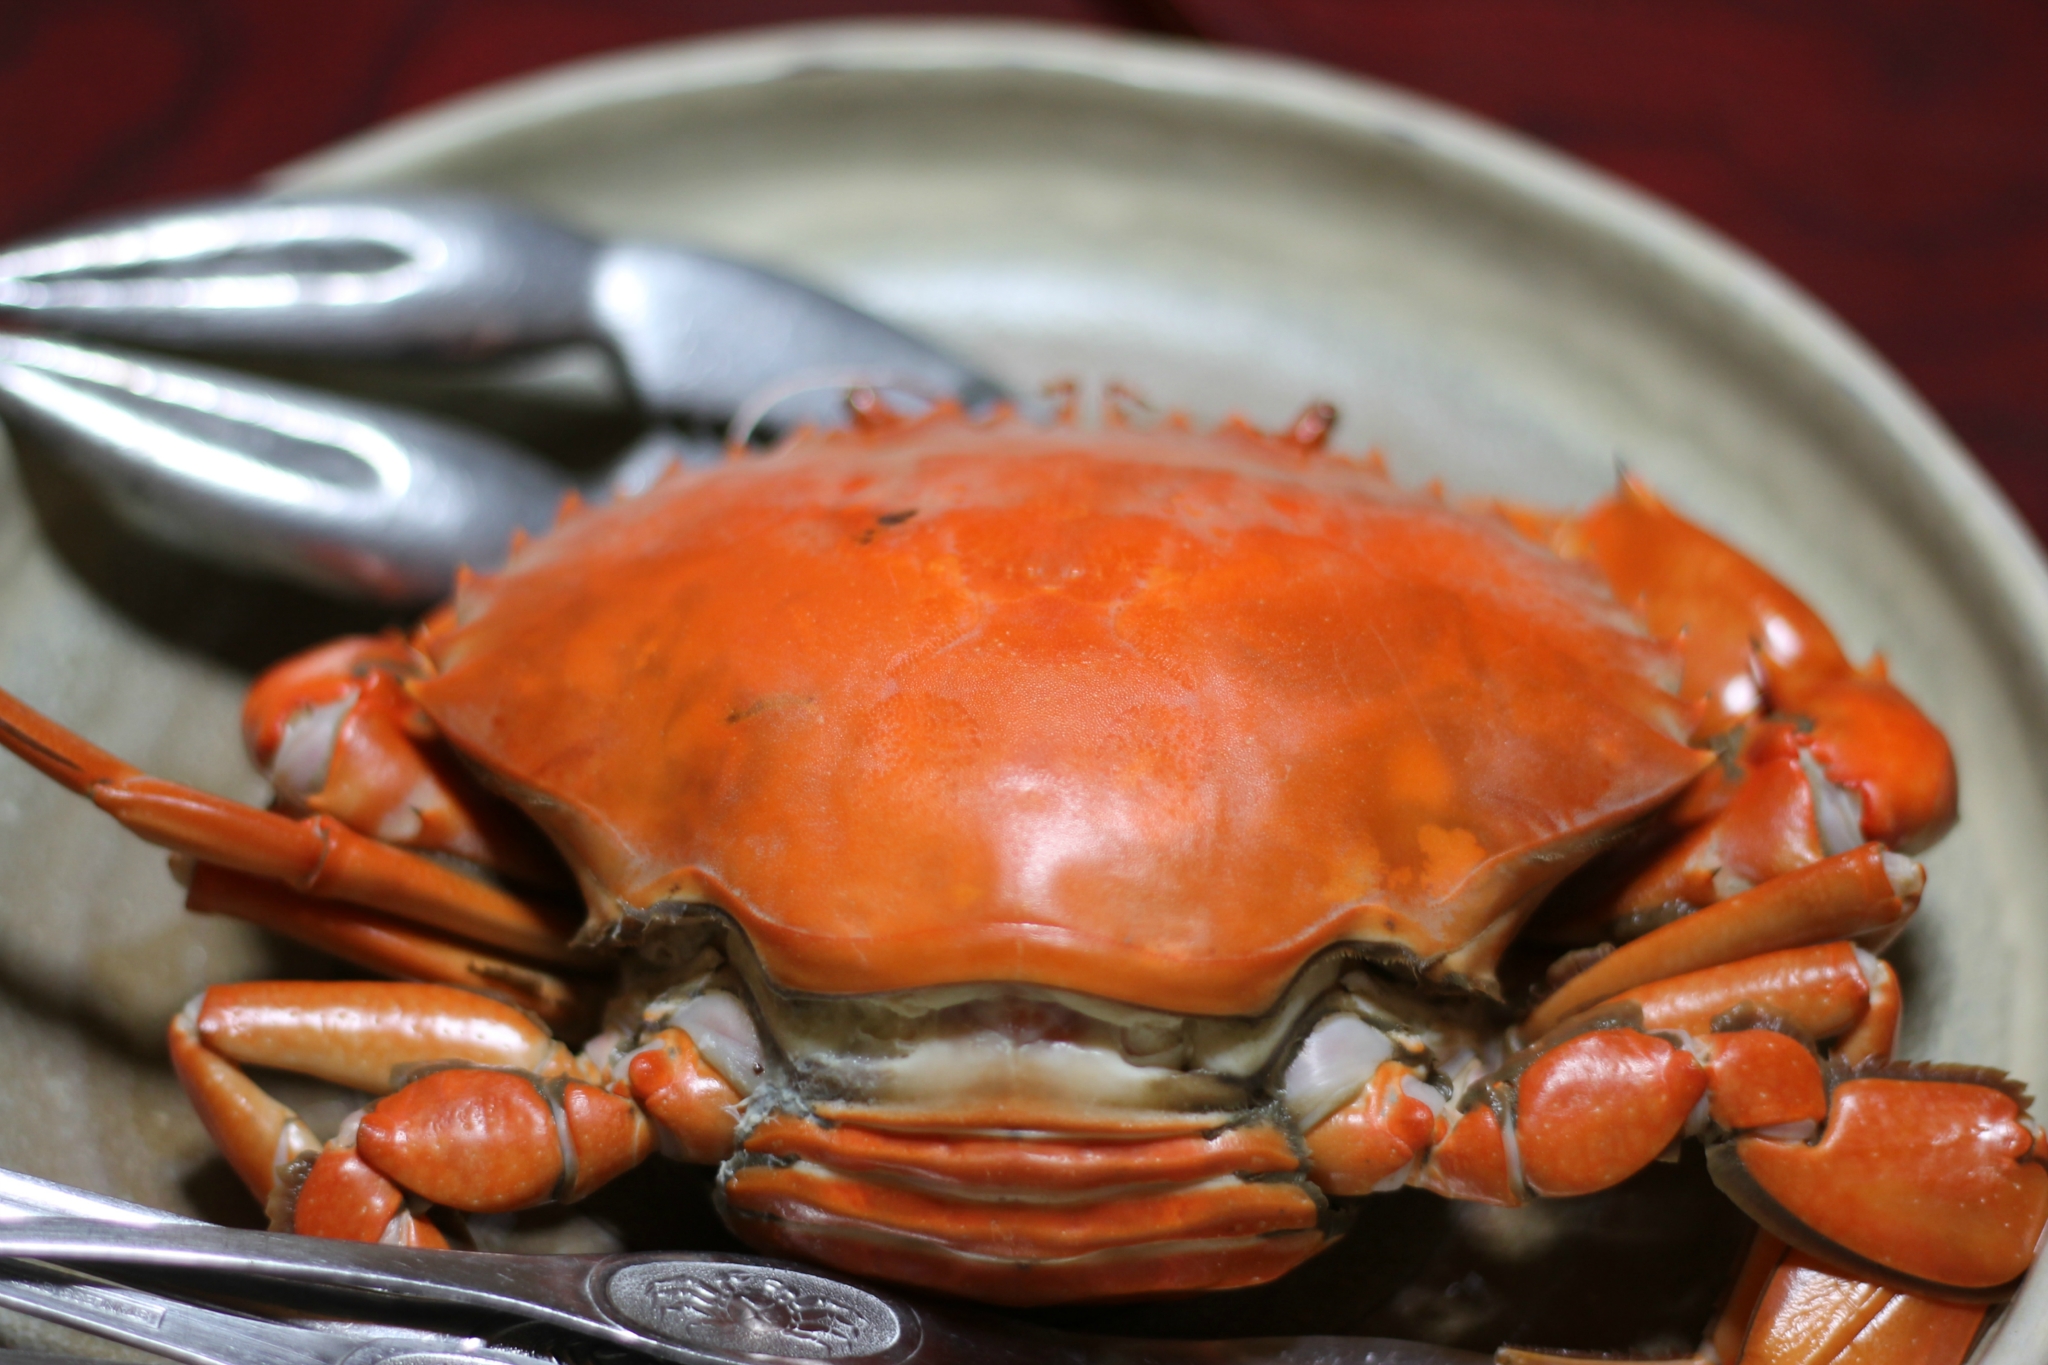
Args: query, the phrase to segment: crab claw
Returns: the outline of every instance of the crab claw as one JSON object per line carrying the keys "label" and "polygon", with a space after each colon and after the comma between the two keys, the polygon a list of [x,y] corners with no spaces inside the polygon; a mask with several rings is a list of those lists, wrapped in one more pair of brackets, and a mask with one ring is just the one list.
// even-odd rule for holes
{"label": "crab claw", "polygon": [[1778,700],[1781,710],[1798,716],[1809,729],[1807,746],[1829,782],[1857,798],[1862,836],[1909,853],[1931,847],[1954,825],[1957,815],[1957,774],[1948,742],[1932,721],[1885,677],[1881,659],[1868,668],[1785,688]]}
{"label": "crab claw", "polygon": [[1652,636],[1676,643],[1682,667],[1681,696],[1702,703],[1701,737],[1718,733],[1737,724],[1760,709],[1766,687],[1787,687],[1848,672],[1848,664],[1837,641],[1816,613],[1774,577],[1727,544],[1670,511],[1642,481],[1625,475],[1615,495],[1558,532],[1558,548],[1569,557],[1589,559],[1610,582],[1617,598],[1640,611]]}
{"label": "crab claw", "polygon": [[462,859],[540,888],[560,885],[562,872],[533,839],[531,829],[508,800],[490,794],[438,738],[430,721],[406,689],[429,668],[402,638],[391,635],[343,638],[281,663],[264,673],[245,700],[242,731],[250,756],[273,785],[282,807],[292,814],[324,813],[384,842]]}
{"label": "crab claw", "polygon": [[1823,1064],[1804,1041],[1770,1029],[1742,1028],[1702,1035],[1646,1030],[1640,1009],[1625,1003],[1531,1045],[1466,1090],[1411,1182],[1448,1197],[1512,1205],[1529,1196],[1569,1196],[1608,1188],[1642,1168],[1686,1132],[1710,1134],[1709,1168],[1720,1187],[1760,1225],[1791,1245],[1850,1274],[1914,1294],[1984,1301],[2008,1296],[2029,1266],[2048,1220],[2048,1136],[2025,1114],[2024,1095],[1995,1072],[1924,1064]]}
{"label": "crab claw", "polygon": [[1717,1184],[1760,1225],[1810,1255],[1869,1278],[1951,1298],[2001,1298],[2010,1294],[2031,1262],[2048,1220],[2048,1145],[2010,1087],[1980,1071],[1932,1066],[1880,1065],[1852,1070],[1831,1089],[1826,1123],[1817,1142],[1747,1132],[1711,1147],[1708,1166]]}

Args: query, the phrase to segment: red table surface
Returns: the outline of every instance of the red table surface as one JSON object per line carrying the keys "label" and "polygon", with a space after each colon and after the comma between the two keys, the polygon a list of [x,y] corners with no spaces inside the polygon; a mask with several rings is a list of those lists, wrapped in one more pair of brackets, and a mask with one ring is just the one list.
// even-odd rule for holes
{"label": "red table surface", "polygon": [[1302,56],[1421,91],[1505,124],[1597,165],[1688,210],[1772,263],[1847,319],[1926,396],[2042,535],[2048,533],[2048,76],[2048,7],[2035,0],[1781,0],[1690,0],[1086,0],[875,6],[843,0],[359,0],[342,5],[250,0],[0,0],[0,240],[23,236],[96,210],[232,187],[274,165],[392,116],[489,82],[592,53],[749,25],[886,13],[1015,16],[1186,36]]}

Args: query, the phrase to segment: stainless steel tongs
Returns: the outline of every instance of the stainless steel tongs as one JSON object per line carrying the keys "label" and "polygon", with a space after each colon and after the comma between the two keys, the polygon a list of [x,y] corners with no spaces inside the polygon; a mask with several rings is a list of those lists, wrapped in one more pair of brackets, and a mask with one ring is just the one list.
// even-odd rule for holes
{"label": "stainless steel tongs", "polygon": [[[448,1365],[460,1360],[529,1365],[536,1356],[476,1337],[368,1326],[282,1324],[180,1302],[40,1263],[64,1262],[176,1277],[176,1283],[259,1303],[286,1303],[309,1288],[349,1297],[372,1312],[432,1308],[475,1314],[480,1322],[538,1324],[621,1356],[698,1365],[757,1365],[765,1359],[843,1362],[847,1365],[1347,1365],[1481,1365],[1486,1357],[1434,1346],[1367,1338],[1301,1337],[1219,1342],[1146,1341],[1088,1336],[939,1311],[805,1268],[747,1257],[681,1253],[598,1256],[538,1256],[428,1251],[224,1229],[0,1170],[0,1259],[0,1285],[0,1304],[203,1365]],[[538,1345],[544,1359],[577,1355]]]}
{"label": "stainless steel tongs", "polygon": [[[884,323],[794,281],[723,258],[658,243],[598,240],[504,203],[475,197],[422,194],[226,201],[116,222],[0,252],[0,316],[33,328],[198,353],[437,363],[504,357],[580,343],[607,351],[654,430],[588,487],[600,492],[637,486],[669,459],[707,458],[762,428],[839,420],[849,386],[981,406],[1003,396],[994,382]],[[494,563],[514,527],[540,528],[573,482],[566,473],[496,437],[436,418],[225,369],[40,337],[0,333],[0,417],[34,436],[98,488],[112,509],[135,529],[216,561],[395,602],[441,594],[458,563]]]}
{"label": "stainless steel tongs", "polygon": [[185,1302],[53,1265],[0,1261],[0,1305],[192,1365],[549,1365],[549,1357],[492,1346],[480,1338],[370,1324],[330,1324],[314,1329]]}
{"label": "stainless steel tongs", "polygon": [[[548,1365],[548,1357],[489,1345],[481,1337],[340,1319],[287,1323],[180,1300],[57,1265],[0,1258],[0,1306],[194,1365],[467,1365]],[[34,1228],[75,1221],[97,1229],[199,1229],[207,1224],[6,1171],[0,1171],[0,1226],[24,1218]]]}

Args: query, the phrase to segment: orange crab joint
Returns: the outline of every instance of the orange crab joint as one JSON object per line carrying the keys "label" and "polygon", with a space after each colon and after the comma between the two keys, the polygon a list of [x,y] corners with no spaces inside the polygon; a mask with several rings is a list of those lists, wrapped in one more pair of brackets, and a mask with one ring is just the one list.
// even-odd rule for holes
{"label": "orange crab joint", "polygon": [[650,1157],[657,1146],[654,1129],[637,1105],[630,1100],[583,1082],[568,1082],[563,1088],[559,1104],[561,1126],[573,1157],[573,1173],[560,1197],[565,1203],[580,1199]]}
{"label": "orange crab joint", "polygon": [[1404,1183],[1419,1156],[1427,1150],[1444,1102],[1422,1082],[1417,1069],[1396,1061],[1382,1062],[1359,1095],[1314,1126],[1304,1137],[1310,1160],[1309,1176],[1326,1192],[1335,1195],[1363,1195]]}
{"label": "orange crab joint", "polygon": [[1547,1051],[1522,1072],[1516,1084],[1515,1124],[1524,1180],[1530,1191],[1544,1195],[1577,1195],[1609,1188],[1649,1164],[1679,1136],[1708,1083],[1707,1074],[1688,1052],[1656,1037],[1630,1029],[1608,1029],[1581,1034]]}
{"label": "orange crab joint", "polygon": [[264,1092],[230,1060],[210,1049],[203,1040],[200,1003],[196,1001],[175,1017],[168,1031],[168,1048],[174,1071],[216,1145],[253,1195],[267,1205],[284,1169],[302,1154],[317,1150],[319,1144],[293,1111]]}
{"label": "orange crab joint", "polygon": [[1826,854],[1811,782],[1795,746],[1752,745],[1744,756],[1745,777],[1728,796],[1720,811],[1663,852],[1616,896],[1614,914],[1645,910],[1676,900],[1695,905],[1708,905],[1752,885],[1765,883],[1822,859]]}
{"label": "orange crab joint", "polygon": [[1727,1130],[1783,1129],[1790,1125],[1810,1125],[1805,1134],[1827,1118],[1828,1105],[1824,1079],[1817,1059],[1805,1045],[1787,1035],[1764,1029],[1710,1035],[1703,1045],[1708,1057],[1710,1119]]}
{"label": "orange crab joint", "polygon": [[1868,992],[1864,1017],[1836,1045],[1832,1053],[1836,1059],[1848,1063],[1889,1059],[1893,1051],[1903,1012],[1903,1001],[1896,973],[1889,964],[1867,953],[1858,953],[1858,960],[1866,979]]}
{"label": "orange crab joint", "polygon": [[700,1054],[693,1040],[681,1029],[669,1028],[655,1035],[627,1064],[632,1095],[655,1122],[664,1147],[680,1160],[708,1163],[720,1162],[732,1151],[740,1095]]}
{"label": "orange crab joint", "polygon": [[553,1107],[532,1078],[513,1072],[458,1068],[426,1074],[373,1106],[360,1120],[355,1141],[363,1160],[402,1186],[436,1203],[471,1212],[496,1213],[528,1208],[554,1197],[566,1171],[565,1153]]}
{"label": "orange crab joint", "polygon": [[1816,613],[1780,582],[1742,554],[1669,510],[1641,480],[1625,476],[1615,494],[1560,531],[1559,548],[1568,555],[1589,558],[1600,568],[1620,600],[1639,604],[1651,635],[1679,644],[1683,662],[1682,696],[1707,698],[1713,706],[1704,729],[1710,733],[1729,727],[1753,711],[1762,700],[1752,682],[1759,670],[1773,683],[1846,673],[1848,664],[1831,631]]}
{"label": "orange crab joint", "polygon": [[257,684],[244,707],[244,735],[252,758],[270,780],[284,808],[295,813],[317,812],[334,816],[355,829],[399,845],[451,854],[537,884],[549,884],[558,874],[522,834],[514,809],[432,748],[433,727],[405,687],[425,673],[426,665],[400,638],[389,636],[349,638],[308,652],[276,667]]}
{"label": "orange crab joint", "polygon": [[1504,1128],[1490,1105],[1483,1100],[1455,1117],[1412,1183],[1444,1197],[1510,1207],[1522,1204],[1519,1159],[1514,1152],[1512,1131]]}
{"label": "orange crab joint", "polygon": [[379,1241],[394,1218],[404,1211],[404,1195],[391,1180],[364,1161],[352,1147],[332,1145],[318,1155],[299,1190],[294,1208],[293,1231],[312,1236],[355,1241]]}
{"label": "orange crab joint", "polygon": [[353,700],[366,674],[374,670],[416,675],[421,671],[421,662],[401,637],[395,634],[346,637],[304,652],[267,670],[246,695],[241,716],[244,744],[257,766],[267,769],[276,761],[293,721],[311,709]]}

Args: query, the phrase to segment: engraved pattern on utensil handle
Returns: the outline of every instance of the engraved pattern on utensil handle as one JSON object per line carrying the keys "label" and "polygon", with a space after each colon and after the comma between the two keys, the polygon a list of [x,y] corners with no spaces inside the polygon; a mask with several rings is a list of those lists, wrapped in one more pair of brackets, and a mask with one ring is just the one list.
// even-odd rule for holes
{"label": "engraved pattern on utensil handle", "polygon": [[590,1300],[605,1317],[646,1338],[707,1358],[729,1358],[734,1354],[836,1362],[902,1360],[913,1352],[920,1336],[916,1314],[856,1286],[780,1264],[655,1256],[609,1260],[594,1268],[587,1283]]}

